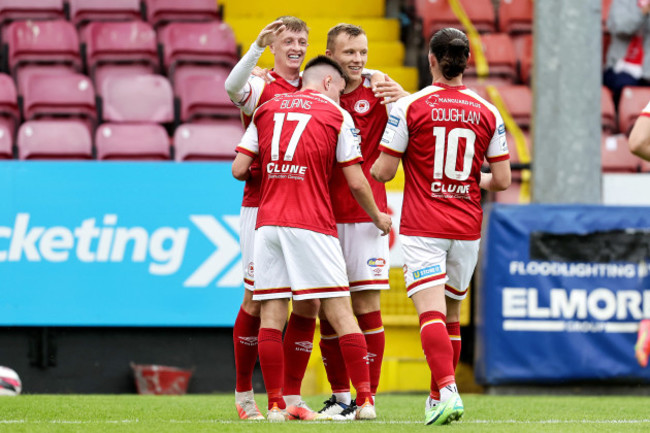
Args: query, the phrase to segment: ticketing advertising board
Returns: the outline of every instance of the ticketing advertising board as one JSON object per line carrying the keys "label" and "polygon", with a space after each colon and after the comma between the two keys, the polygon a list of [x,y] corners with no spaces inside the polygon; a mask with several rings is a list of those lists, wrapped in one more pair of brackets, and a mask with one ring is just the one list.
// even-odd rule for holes
{"label": "ticketing advertising board", "polygon": [[650,382],[650,370],[639,367],[633,355],[639,320],[650,317],[650,207],[634,207],[549,205],[514,206],[496,205],[491,209],[484,233],[480,269],[481,284],[478,291],[476,377],[480,383],[491,385],[527,383],[560,383],[585,380],[604,379],[635,383]]}
{"label": "ticketing advertising board", "polygon": [[232,326],[243,294],[241,262],[239,247],[239,214],[244,184],[233,179],[229,163],[187,163],[23,162],[10,161],[0,163],[0,326]]}

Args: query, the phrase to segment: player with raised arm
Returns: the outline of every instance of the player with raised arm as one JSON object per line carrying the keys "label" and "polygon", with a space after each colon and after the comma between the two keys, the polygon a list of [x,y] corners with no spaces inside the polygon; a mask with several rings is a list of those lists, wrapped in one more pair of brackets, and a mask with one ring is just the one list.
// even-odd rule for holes
{"label": "player with raised arm", "polygon": [[[430,41],[428,58],[433,79],[432,85],[414,94],[397,101],[390,115],[380,146],[382,153],[371,169],[372,176],[382,183],[393,178],[401,158],[405,174],[405,187],[400,229],[400,239],[405,260],[404,272],[408,296],[412,299],[419,316],[422,346],[432,375],[432,388],[425,407],[425,424],[446,424],[463,416],[464,408],[455,383],[455,369],[460,353],[460,344],[449,337],[458,332],[448,326],[459,321],[461,300],[466,297],[469,284],[476,265],[481,233],[482,214],[480,188],[492,191],[504,190],[510,185],[511,177],[504,123],[496,108],[463,85],[462,78],[469,56],[469,42],[465,34],[457,29],[447,28],[436,33]],[[480,168],[486,158],[492,173],[482,173]]]}
{"label": "player with raised arm", "polygon": [[282,398],[282,371],[284,367],[282,344],[282,330],[286,321],[289,299],[321,299],[322,310],[339,337],[342,354],[353,384],[358,392],[356,418],[373,419],[376,415],[371,395],[366,343],[352,312],[345,266],[330,200],[328,184],[335,161],[341,166],[353,194],[382,233],[388,234],[391,225],[390,216],[379,211],[359,163],[362,159],[355,127],[349,114],[336,104],[345,87],[344,73],[337,63],[325,56],[319,56],[308,63],[303,74],[303,88],[298,93],[279,95],[257,109],[251,124],[237,149],[238,154],[233,164],[233,176],[244,181],[250,174],[249,167],[256,158],[263,168],[262,192],[255,239],[255,261],[258,271],[253,299],[262,301],[259,346],[260,363],[268,396],[268,421],[284,421],[291,410]]}
{"label": "player with raised arm", "polygon": [[[330,192],[338,233],[347,267],[353,310],[368,345],[371,390],[374,399],[379,381],[384,351],[385,339],[380,308],[380,291],[389,289],[388,275],[389,265],[389,240],[377,230],[368,215],[356,201],[351,193],[342,170],[335,167],[330,185]],[[362,75],[368,59],[368,40],[364,30],[358,26],[350,24],[339,24],[328,31],[326,55],[338,62],[350,78],[340,99],[340,104],[352,117],[361,138],[361,148],[364,159],[362,169],[371,187],[375,201],[382,212],[388,212],[385,185],[372,179],[369,172],[372,165],[379,155],[379,144],[392,104],[384,105],[383,95],[390,91],[400,96],[409,95],[397,83],[387,80],[379,84],[383,96],[377,97],[369,76]],[[319,412],[318,418],[339,420],[354,419],[355,409],[350,392],[350,381],[338,345],[338,339],[331,325],[321,314],[320,323],[321,335],[320,348],[333,395]]]}
{"label": "player with raised arm", "polygon": [[[244,125],[248,126],[255,109],[278,94],[296,92],[301,86],[300,71],[308,44],[308,29],[305,22],[295,17],[283,16],[265,27],[247,52],[233,69],[225,82],[226,89],[233,102],[241,109]],[[260,196],[261,168],[257,162],[251,168],[251,175],[246,183],[241,212],[240,235],[245,291],[243,302],[235,322],[233,335],[236,369],[236,407],[241,419],[264,419],[255,402],[252,386],[252,377],[258,354],[258,342],[260,303],[252,300],[254,284],[254,268],[253,259],[254,235]],[[285,355],[288,360],[285,375],[284,392],[288,403],[296,407],[296,413],[298,419],[311,419],[316,415],[300,398],[300,386],[310,357],[316,318],[319,306],[318,301],[307,300],[295,303],[284,338]],[[267,45],[274,55],[274,69],[267,73],[268,84],[264,79],[250,75]]]}

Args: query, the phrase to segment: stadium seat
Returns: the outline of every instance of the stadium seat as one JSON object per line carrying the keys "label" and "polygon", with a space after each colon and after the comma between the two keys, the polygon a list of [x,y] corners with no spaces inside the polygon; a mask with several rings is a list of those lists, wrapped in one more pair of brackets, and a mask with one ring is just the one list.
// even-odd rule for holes
{"label": "stadium seat", "polygon": [[533,98],[531,89],[525,85],[505,85],[498,88],[498,91],[508,111],[519,127],[526,129],[531,129]]}
{"label": "stadium seat", "polygon": [[[521,180],[522,176],[522,164],[523,164],[517,144],[514,139],[514,137],[508,131],[506,134],[506,138],[509,150],[510,158],[510,162],[512,170],[512,180]],[[524,135],[526,148],[528,153],[529,157],[532,157],[531,140],[530,133],[526,131],[522,131]]]}
{"label": "stadium seat", "polygon": [[13,134],[10,130],[6,125],[0,123],[0,160],[5,159],[13,159],[13,139],[12,141]]}
{"label": "stadium seat", "polygon": [[85,119],[91,127],[96,123],[95,93],[91,80],[86,76],[79,74],[34,74],[25,80],[22,93],[23,101],[23,119],[30,120],[46,117],[79,117]]}
{"label": "stadium seat", "polygon": [[[491,84],[514,84],[517,80],[517,64],[514,46],[510,37],[506,34],[483,34],[481,38],[484,54],[489,66],[489,77]],[[463,75],[463,79],[467,78],[468,82],[477,76],[477,72],[475,64],[475,56],[470,56],[468,67]]]}
{"label": "stadium seat", "polygon": [[614,102],[612,94],[609,88],[602,86],[601,89],[601,122],[603,131],[613,135],[617,130],[617,120]]}
{"label": "stadium seat", "polygon": [[16,128],[20,120],[20,116],[17,99],[17,91],[12,78],[9,75],[0,73],[0,119],[6,120],[5,123],[9,130],[10,135],[13,137]]}
{"label": "stadium seat", "polygon": [[472,82],[474,83],[470,83],[466,84],[467,87],[475,92],[482,98],[488,101],[490,100],[489,95],[487,91],[487,86],[483,84],[479,84],[478,82]]}
{"label": "stadium seat", "polygon": [[173,138],[175,150],[175,161],[183,161],[215,160],[230,161],[236,157],[235,149],[240,140],[244,132],[241,121],[234,119],[226,119],[206,124],[184,124],[179,126],[176,130]]}
{"label": "stadium seat", "polygon": [[76,26],[80,27],[91,21],[119,21],[138,20],[142,19],[141,11],[140,0],[67,0],[69,5],[69,13],[71,22]]}
{"label": "stadium seat", "polygon": [[29,64],[22,66],[14,77],[17,85],[17,91],[19,96],[24,93],[25,83],[30,80],[31,77],[35,75],[55,75],[53,74],[64,75],[77,74],[76,69],[68,65],[46,64]]}
{"label": "stadium seat", "polygon": [[[465,29],[452,10],[449,4],[448,0],[415,0],[415,5],[417,16],[421,17],[422,21],[423,37],[427,44],[432,35],[440,29],[448,27],[454,27],[463,30]],[[460,0],[465,12],[477,31],[484,33],[496,31],[494,7],[491,0]]]}
{"label": "stadium seat", "polygon": [[646,173],[650,173],[650,161],[645,161],[647,160],[639,159],[641,160],[641,164],[640,168],[642,172]]}
{"label": "stadium seat", "polygon": [[105,123],[96,130],[95,141],[97,152],[97,159],[102,160],[169,160],[171,155],[168,136],[166,131],[162,126],[155,124],[127,124]]}
{"label": "stadium seat", "polygon": [[499,31],[510,34],[525,33],[531,33],[533,25],[533,1],[529,0],[500,0],[498,8]]}
{"label": "stadium seat", "polygon": [[623,89],[619,103],[618,110],[618,128],[621,133],[628,134],[637,118],[650,101],[650,87],[634,87],[628,86]]}
{"label": "stadium seat", "polygon": [[175,65],[184,63],[207,64],[222,64],[231,67],[238,61],[238,53],[234,35],[230,27],[225,23],[216,22],[200,23],[180,23],[176,22],[168,25],[158,31],[158,42],[162,45],[163,55],[163,64],[167,71],[167,74],[173,82]]}
{"label": "stadium seat", "polygon": [[73,120],[36,120],[23,123],[20,127],[17,136],[18,157],[22,160],[31,159],[92,159],[92,140],[88,128],[81,122]]}
{"label": "stadium seat", "polygon": [[624,134],[608,135],[603,134],[601,142],[601,161],[602,171],[606,173],[617,172],[638,172],[640,167],[641,160],[631,153],[628,144],[627,138]]}
{"label": "stadium seat", "polygon": [[9,22],[20,20],[58,20],[65,19],[64,4],[64,0],[2,0],[0,3],[0,26],[3,26]]}
{"label": "stadium seat", "polygon": [[178,21],[208,21],[219,20],[219,15],[217,7],[217,2],[214,0],[185,0],[181,2],[177,0],[143,0],[146,6],[147,16],[147,20],[155,27],[171,22]]}
{"label": "stadium seat", "polygon": [[160,70],[155,32],[150,24],[140,21],[132,21],[128,22],[92,22],[81,32],[85,53],[87,69],[91,77],[95,79],[97,75],[97,69],[107,65],[117,65],[124,66],[128,69],[133,65],[143,65],[147,68],[136,68],[141,71],[145,70],[152,73]]}
{"label": "stadium seat", "polygon": [[186,75],[184,79],[177,79],[174,87],[180,101],[180,121],[185,122],[190,122],[198,118],[207,117],[231,117],[239,119],[240,115],[240,111],[231,101],[225,89],[224,84],[229,72],[225,67],[220,69],[214,69],[210,75]]}
{"label": "stadium seat", "polygon": [[46,63],[66,64],[79,72],[81,65],[77,32],[72,24],[66,21],[14,21],[3,30],[3,42],[8,44],[8,65],[13,76],[22,65],[33,63],[41,64]]}
{"label": "stadium seat", "polygon": [[525,84],[531,85],[532,75],[533,51],[533,37],[530,33],[518,36],[514,36],[512,40],[517,60],[520,81]]}
{"label": "stadium seat", "polygon": [[165,123],[174,121],[173,94],[170,83],[165,77],[158,75],[138,75],[136,76],[108,76],[104,82],[102,89],[102,117],[104,121],[117,122],[142,122]]}

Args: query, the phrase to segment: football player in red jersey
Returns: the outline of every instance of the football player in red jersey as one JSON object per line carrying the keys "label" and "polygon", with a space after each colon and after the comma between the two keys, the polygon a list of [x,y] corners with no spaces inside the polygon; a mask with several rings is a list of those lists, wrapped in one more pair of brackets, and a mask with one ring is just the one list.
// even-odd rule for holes
{"label": "football player in red jersey", "polygon": [[[400,238],[405,260],[405,277],[408,295],[413,301],[420,319],[422,344],[432,375],[432,384],[425,410],[425,424],[445,424],[461,417],[464,410],[456,385],[454,373],[460,352],[459,328],[460,304],[465,297],[477,261],[482,219],[480,188],[492,191],[502,191],[510,185],[511,177],[504,123],[496,108],[462,84],[462,77],[469,58],[469,43],[465,33],[448,27],[436,33],[430,41],[428,57],[433,78],[432,85],[397,101],[390,115],[380,146],[382,153],[371,169],[371,175],[381,183],[393,179],[401,158],[405,174],[405,187],[400,229]],[[491,173],[481,173],[481,167],[485,158],[489,162]]]}
{"label": "football player in red jersey", "polygon": [[259,347],[260,361],[269,400],[268,421],[284,421],[295,409],[291,406],[286,407],[282,395],[282,378],[280,373],[283,369],[282,332],[286,319],[289,299],[320,299],[324,314],[338,335],[342,354],[353,384],[358,389],[356,419],[374,419],[376,415],[370,389],[366,342],[355,319],[348,299],[349,291],[342,250],[337,238],[336,223],[331,205],[328,184],[335,160],[341,168],[352,193],[378,229],[385,235],[390,231],[391,221],[388,215],[380,211],[375,202],[369,185],[360,166],[361,156],[357,131],[349,114],[336,104],[345,87],[345,74],[337,63],[325,56],[319,56],[308,63],[303,74],[303,88],[297,93],[279,95],[258,108],[251,124],[237,149],[238,154],[233,164],[233,175],[242,181],[249,177],[249,166],[257,158],[263,169],[262,193],[256,228],[254,255],[258,273],[253,299],[262,301]]}
{"label": "football player in red jersey", "polygon": [[[308,44],[308,29],[305,22],[295,17],[283,16],[265,27],[247,52],[233,69],[225,82],[226,89],[233,102],[241,109],[244,126],[248,125],[255,109],[278,94],[296,92],[301,86],[300,71]],[[253,260],[254,234],[260,197],[261,170],[257,162],[251,168],[252,176],[246,181],[240,219],[240,241],[245,290],[243,302],[235,322],[233,336],[236,367],[236,406],[241,419],[264,419],[254,400],[252,385],[252,375],[258,355],[258,344],[257,337],[259,330],[260,303],[252,300],[254,285],[254,267]],[[285,356],[288,360],[285,375],[284,391],[287,402],[299,409],[299,419],[311,419],[316,415],[300,398],[300,386],[310,357],[316,318],[319,306],[318,300],[306,300],[294,303],[292,312],[284,339]],[[250,74],[267,46],[274,55],[274,70],[267,72],[267,81]]]}
{"label": "football player in red jersey", "polygon": [[[380,310],[380,290],[389,289],[388,272],[390,266],[388,257],[389,249],[388,238],[383,236],[372,223],[370,217],[356,201],[351,193],[342,170],[335,167],[330,185],[330,191],[338,233],[346,263],[354,314],[365,337],[368,348],[371,380],[371,391],[374,397],[379,382],[385,342],[384,330]],[[377,96],[368,74],[363,74],[368,58],[368,40],[364,30],[360,27],[352,24],[339,24],[328,31],[326,54],[340,64],[350,79],[340,99],[341,107],[348,111],[352,117],[361,137],[361,148],[364,159],[362,169],[371,187],[375,201],[382,212],[388,212],[385,185],[372,179],[369,172],[372,165],[379,155],[379,144],[392,104],[383,105],[385,92],[392,92],[397,98],[408,95],[397,83],[389,79],[378,84],[382,91],[381,96]],[[350,382],[340,351],[336,334],[327,320],[321,315],[321,351],[333,395],[319,412],[318,419],[353,420],[355,412],[350,393]]]}

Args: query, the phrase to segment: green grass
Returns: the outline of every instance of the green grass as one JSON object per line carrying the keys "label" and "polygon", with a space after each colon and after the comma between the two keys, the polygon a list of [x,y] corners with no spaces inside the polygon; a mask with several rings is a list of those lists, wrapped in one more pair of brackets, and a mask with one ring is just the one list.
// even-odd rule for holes
{"label": "green grass", "polygon": [[[23,395],[16,397],[0,397],[0,432],[20,433],[81,432],[87,433],[106,432],[164,433],[169,432],[332,432],[369,432],[373,433],[414,432],[442,428],[446,431],[479,432],[639,432],[650,432],[650,397],[631,397],[611,396],[607,397],[493,396],[470,394],[463,395],[466,411],[462,421],[449,426],[435,427],[422,425],[425,395],[379,395],[377,406],[379,417],[377,421],[340,423],[324,422],[288,422],[284,424],[239,421],[235,411],[233,395],[216,394],[212,395],[162,396],[113,395]],[[312,408],[319,408],[326,396],[305,398]],[[257,402],[262,407],[266,400],[260,395]]]}

